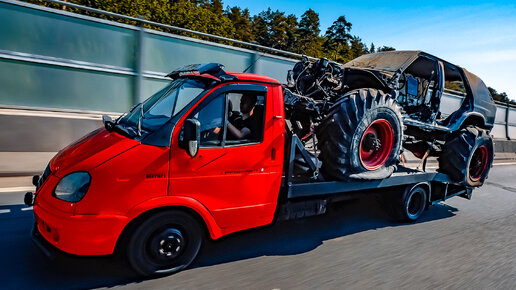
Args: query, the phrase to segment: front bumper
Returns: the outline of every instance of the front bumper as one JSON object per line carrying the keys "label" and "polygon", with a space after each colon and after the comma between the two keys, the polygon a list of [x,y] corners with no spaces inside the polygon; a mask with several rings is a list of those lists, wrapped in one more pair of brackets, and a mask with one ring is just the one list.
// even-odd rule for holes
{"label": "front bumper", "polygon": [[[43,208],[36,203],[34,206],[35,228],[32,232],[37,245],[46,253],[52,256],[52,251],[48,249],[56,248],[66,253],[77,255],[105,255],[112,254],[114,250],[119,236],[128,222],[128,218],[120,215],[72,215],[61,213],[55,209],[51,211]],[[46,244],[41,242],[42,239]]]}
{"label": "front bumper", "polygon": [[57,252],[56,248],[55,248],[45,240],[39,231],[37,226],[34,222],[31,233],[31,237],[33,241],[44,254],[51,259],[55,259]]}

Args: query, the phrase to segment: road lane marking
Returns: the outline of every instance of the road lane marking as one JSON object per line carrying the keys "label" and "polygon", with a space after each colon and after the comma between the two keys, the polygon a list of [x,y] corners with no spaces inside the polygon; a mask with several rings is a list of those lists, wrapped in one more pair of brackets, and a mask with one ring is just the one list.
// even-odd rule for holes
{"label": "road lane marking", "polygon": [[21,208],[22,211],[26,211],[31,210],[34,208],[31,206],[29,207]]}
{"label": "road lane marking", "polygon": [[98,121],[102,120],[102,115],[106,114],[115,119],[122,114],[118,113],[108,112],[107,113],[97,112],[89,112],[85,111],[81,112],[52,111],[32,110],[30,109],[0,108],[0,115],[17,116],[45,117],[58,118],[73,119],[77,119],[98,120]]}
{"label": "road lane marking", "polygon": [[0,212],[0,214],[7,213],[11,212],[10,211],[10,209],[1,209]]}
{"label": "road lane marking", "polygon": [[33,186],[26,186],[22,187],[10,187],[0,188],[0,193],[18,192],[29,191],[34,191],[35,189],[35,187]]}
{"label": "road lane marking", "polygon": [[509,186],[505,186],[501,184],[489,181],[486,181],[485,184],[494,186],[505,190],[511,192],[516,193],[516,188],[511,187]]}
{"label": "road lane marking", "polygon": [[516,165],[516,162],[511,162],[507,163],[494,163],[494,166],[499,165]]}

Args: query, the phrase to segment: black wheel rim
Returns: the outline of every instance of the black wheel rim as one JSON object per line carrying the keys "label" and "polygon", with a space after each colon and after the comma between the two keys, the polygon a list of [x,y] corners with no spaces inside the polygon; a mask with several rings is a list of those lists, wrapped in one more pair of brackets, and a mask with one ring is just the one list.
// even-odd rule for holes
{"label": "black wheel rim", "polygon": [[394,133],[391,125],[386,119],[380,119],[374,121],[367,127],[360,140],[359,158],[363,167],[368,170],[374,170],[379,168],[386,163],[391,153],[394,146]]}
{"label": "black wheel rim", "polygon": [[479,181],[482,177],[487,168],[488,160],[489,162],[488,148],[484,145],[477,147],[476,149],[473,153],[471,159],[469,167],[469,175],[471,180],[474,181]]}
{"label": "black wheel rim", "polygon": [[156,230],[147,240],[145,246],[145,252],[148,260],[160,270],[167,270],[176,265],[180,265],[182,256],[188,246],[186,234],[178,228],[173,226],[168,226]]}
{"label": "black wheel rim", "polygon": [[418,218],[420,216],[424,209],[425,205],[425,194],[424,189],[420,188],[417,188],[413,190],[406,203],[406,212],[408,217],[413,220]]}

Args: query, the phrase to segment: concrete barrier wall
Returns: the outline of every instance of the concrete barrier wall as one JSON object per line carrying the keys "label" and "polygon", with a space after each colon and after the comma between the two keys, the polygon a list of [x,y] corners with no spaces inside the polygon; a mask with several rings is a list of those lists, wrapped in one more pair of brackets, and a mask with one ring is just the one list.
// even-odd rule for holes
{"label": "concrete barrier wall", "polygon": [[0,105],[6,105],[81,110],[89,110],[115,112],[124,112],[138,102],[139,96],[149,96],[167,82],[165,75],[174,69],[192,63],[218,62],[224,64],[228,71],[242,71],[251,65],[249,72],[264,74],[283,81],[288,70],[296,60],[245,49],[118,23],[20,2],[1,0],[0,5],[0,36],[0,101]]}
{"label": "concrete barrier wall", "polygon": [[[228,71],[242,71],[251,65],[249,72],[260,73],[284,81],[287,73],[300,56],[285,52],[290,58],[230,46],[128,25],[11,0],[0,0],[0,36],[0,116],[0,152],[55,152],[77,138],[101,125],[100,118],[103,111],[115,115],[126,111],[142,98],[150,95],[168,82],[163,76],[175,68],[192,63],[214,62],[223,63]],[[499,104],[493,134],[496,139],[516,138],[516,109]],[[443,98],[441,107],[444,113],[450,113],[460,106],[461,98],[447,93]]]}

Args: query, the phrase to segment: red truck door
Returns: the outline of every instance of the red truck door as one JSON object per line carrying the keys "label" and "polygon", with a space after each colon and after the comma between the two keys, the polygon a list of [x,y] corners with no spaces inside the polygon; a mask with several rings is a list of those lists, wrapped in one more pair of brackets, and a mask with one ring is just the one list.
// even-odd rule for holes
{"label": "red truck door", "polygon": [[[202,203],[211,213],[219,226],[227,233],[270,223],[274,215],[281,181],[283,157],[284,129],[284,119],[280,116],[274,116],[282,107],[281,89],[279,86],[259,84],[227,84],[204,97],[178,125],[173,135],[170,168],[170,185],[169,194],[191,197]],[[196,118],[201,124],[201,139],[198,155],[192,158],[177,146],[182,124],[187,118]],[[236,136],[230,126],[246,133],[245,137]],[[254,103],[254,108],[247,115],[245,111],[248,103]],[[278,109],[278,100],[281,106]]]}

